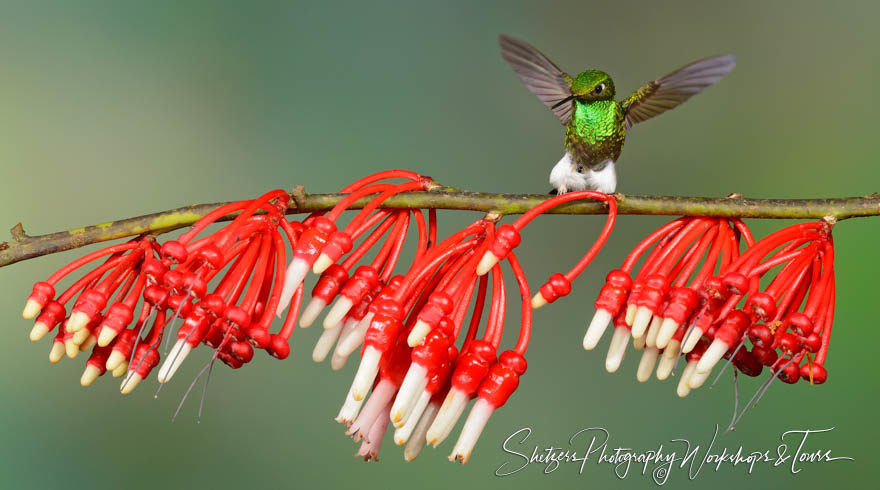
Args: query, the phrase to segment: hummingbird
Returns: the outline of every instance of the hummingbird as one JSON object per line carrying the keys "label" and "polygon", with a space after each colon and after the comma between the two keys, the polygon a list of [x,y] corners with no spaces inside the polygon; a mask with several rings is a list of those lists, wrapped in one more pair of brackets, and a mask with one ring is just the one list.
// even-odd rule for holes
{"label": "hummingbird", "polygon": [[734,68],[737,59],[732,55],[721,55],[696,61],[666,75],[644,84],[624,100],[617,101],[614,82],[606,72],[592,69],[584,71],[573,78],[564,72],[538,50],[526,42],[502,34],[499,38],[502,55],[529,90],[551,110],[565,127],[565,153],[551,171],[549,180],[556,193],[563,194],[569,191],[590,189],[613,194],[617,183],[615,164],[622,150],[627,133],[631,127],[677,106],[707,87],[716,83]]}

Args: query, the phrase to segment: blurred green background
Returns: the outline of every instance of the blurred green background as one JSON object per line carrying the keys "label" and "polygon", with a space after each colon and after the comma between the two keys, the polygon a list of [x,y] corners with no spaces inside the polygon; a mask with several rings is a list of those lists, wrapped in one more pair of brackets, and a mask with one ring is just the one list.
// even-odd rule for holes
{"label": "blurred green background", "polygon": [[[445,184],[482,191],[546,192],[548,171],[561,155],[562,131],[555,118],[528,93],[499,55],[496,36],[505,32],[529,40],[570,73],[592,66],[612,73],[621,97],[644,82],[697,58],[730,51],[740,58],[736,70],[720,84],[680,108],[633,129],[619,165],[621,193],[718,196],[737,191],[753,197],[825,197],[869,194],[879,190],[876,136],[879,3],[875,2],[581,2],[154,2],[108,2],[3,2],[0,8],[0,224],[8,228],[21,220],[30,234],[46,233],[193,203],[249,198],[271,188],[302,184],[314,192],[330,192],[367,173],[394,167],[425,172]],[[310,360],[317,329],[295,332],[291,357],[283,363],[261,354],[243,370],[215,369],[205,417],[195,424],[196,399],[191,400],[175,423],[169,419],[189,379],[209,354],[201,348],[157,401],[153,379],[126,398],[119,395],[117,381],[103,378],[88,390],[78,386],[84,357],[48,364],[49,340],[31,344],[19,312],[31,285],[78,255],[72,251],[0,269],[0,306],[5,326],[0,333],[0,474],[5,488],[224,488],[313,487],[532,488],[536,486],[642,488],[654,485],[637,471],[620,481],[608,466],[564,467],[547,476],[536,465],[505,479],[492,474],[504,460],[500,442],[517,428],[532,427],[531,444],[564,446],[570,434],[583,427],[602,426],[612,432],[612,445],[648,450],[677,437],[706,445],[716,424],[727,424],[733,406],[729,381],[679,400],[672,381],[637,383],[633,351],[616,375],[604,372],[604,348],[584,353],[580,341],[601,281],[637,241],[667,218],[623,217],[609,243],[567,298],[537,313],[529,371],[511,401],[493,417],[467,467],[445,461],[453,439],[408,464],[388,439],[376,465],[353,459],[356,448],[333,420],[353,374],[352,362],[340,373]],[[786,468],[705,468],[694,482],[676,470],[667,486],[828,488],[829,484],[866,489],[875,474],[877,382],[869,370],[877,341],[876,298],[878,220],[855,219],[837,226],[838,313],[825,386],[776,386],[734,433],[720,438],[715,447],[775,450],[783,430],[837,427],[807,444],[857,461],[811,465],[795,476]],[[552,272],[566,270],[595,237],[603,217],[545,217],[529,228],[519,253],[535,288]],[[478,215],[443,213],[440,229],[447,234]],[[757,236],[779,228],[783,222],[750,222]],[[750,379],[740,385],[748,397],[758,384]]]}

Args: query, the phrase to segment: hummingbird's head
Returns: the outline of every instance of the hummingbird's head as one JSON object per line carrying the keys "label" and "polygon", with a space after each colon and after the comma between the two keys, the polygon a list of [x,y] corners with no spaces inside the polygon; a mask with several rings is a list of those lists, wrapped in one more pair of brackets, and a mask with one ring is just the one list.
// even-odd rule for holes
{"label": "hummingbird's head", "polygon": [[585,103],[600,100],[610,100],[614,98],[615,94],[615,88],[612,79],[607,73],[597,70],[588,70],[581,73],[574,78],[571,85],[571,94],[580,101]]}

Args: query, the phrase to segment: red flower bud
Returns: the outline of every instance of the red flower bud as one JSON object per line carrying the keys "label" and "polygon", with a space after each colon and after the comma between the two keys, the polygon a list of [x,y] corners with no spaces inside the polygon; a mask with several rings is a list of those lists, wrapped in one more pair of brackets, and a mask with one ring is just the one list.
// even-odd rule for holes
{"label": "red flower bud", "polygon": [[626,301],[630,290],[634,287],[630,275],[623,271],[618,269],[608,273],[605,284],[602,288],[595,302],[595,307],[606,311],[615,317]]}
{"label": "red flower bud", "polygon": [[727,287],[730,292],[737,295],[742,295],[746,294],[749,288],[750,281],[744,274],[734,271],[732,271],[725,274],[722,279],[724,286]]}
{"label": "red flower bud", "polygon": [[802,379],[809,381],[813,384],[823,384],[827,379],[827,370],[822,365],[815,363],[805,363],[800,368],[800,374]]}
{"label": "red flower bud", "polygon": [[176,240],[172,240],[164,243],[161,248],[161,256],[167,261],[173,264],[178,264],[186,261],[188,254],[185,246]]}
{"label": "red flower bud", "polygon": [[758,292],[749,297],[747,303],[747,310],[751,315],[754,322],[764,322],[772,319],[776,312],[776,300],[771,296],[765,292]]}
{"label": "red flower bud", "polygon": [[321,252],[329,257],[334,264],[340,258],[352,250],[353,245],[351,236],[347,233],[343,231],[333,231],[330,235],[326,244]]}
{"label": "red flower bud", "polygon": [[547,303],[552,303],[560,297],[568,295],[571,291],[572,287],[570,282],[562,273],[555,273],[550,276],[548,281],[539,289],[541,296],[545,299]]}
{"label": "red flower bud", "polygon": [[495,348],[487,342],[480,340],[475,340],[471,342],[466,353],[459,358],[452,378],[452,386],[462,392],[471,395],[475,394],[478,389],[480,384],[489,371],[490,365],[495,362]]}
{"label": "red flower bud", "polygon": [[28,297],[27,300],[36,302],[39,306],[41,308],[45,307],[55,296],[55,290],[53,286],[47,282],[41,281],[34,284],[32,292]]}
{"label": "red flower bud", "polygon": [[693,289],[685,287],[676,287],[671,289],[669,296],[669,301],[662,313],[662,317],[672,319],[678,325],[683,325],[691,315],[698,304],[698,295]]}
{"label": "red flower bud", "polygon": [[753,353],[741,348],[733,362],[736,367],[744,374],[753,377],[760,375],[763,369],[762,361]]}
{"label": "red flower bud", "polygon": [[522,356],[512,351],[505,351],[501,355],[498,363],[493,365],[479,387],[478,394],[479,398],[487,401],[492,407],[496,409],[504,404],[516,389],[519,383],[519,377],[525,372],[526,366],[526,361]]}
{"label": "red flower bud", "polygon": [[773,334],[768,326],[764,324],[759,324],[757,323],[750,326],[748,330],[748,336],[753,345],[757,347],[769,347],[773,342]]}
{"label": "red flower bud", "polygon": [[488,250],[500,260],[505,258],[509,254],[511,250],[517,247],[521,243],[521,238],[518,230],[509,224],[504,224],[497,228],[494,242],[490,245]]}

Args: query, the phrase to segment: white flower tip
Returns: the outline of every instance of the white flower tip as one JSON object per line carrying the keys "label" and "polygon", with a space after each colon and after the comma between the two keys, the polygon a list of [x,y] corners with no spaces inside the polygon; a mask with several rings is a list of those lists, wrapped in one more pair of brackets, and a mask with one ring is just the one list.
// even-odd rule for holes
{"label": "white flower tip", "polygon": [[466,464],[472,452],[474,447],[494,410],[494,409],[489,403],[482,399],[478,399],[468,416],[457,441],[449,458],[450,461],[455,461]]}
{"label": "white flower tip", "polygon": [[437,404],[433,403],[429,403],[424,410],[410,435],[404,451],[404,457],[406,461],[411,461],[415,459],[424,447],[427,441],[426,434],[434,420],[439,408]]}
{"label": "white flower tip", "polygon": [[83,343],[88,337],[91,333],[86,329],[82,329],[73,334],[72,340],[74,344],[79,345]]}
{"label": "white flower tip", "polygon": [[119,378],[123,376],[127,372],[128,364],[127,362],[123,362],[123,363],[116,367],[116,369],[112,370],[112,376],[115,378]]}
{"label": "white flower tip", "polygon": [[671,340],[667,345],[658,364],[657,371],[657,379],[663,381],[669,377],[674,366],[678,355],[678,350],[680,343],[676,340]]}
{"label": "white flower tip", "polygon": [[616,327],[611,342],[606,359],[606,370],[610,373],[616,372],[620,365],[624,357],[629,336],[629,329],[622,326],[620,327]]}
{"label": "white flower tip", "polygon": [[65,325],[68,332],[74,333],[80,330],[86,326],[90,322],[90,318],[84,312],[78,311],[72,313]]}
{"label": "white flower tip", "polygon": [[637,308],[635,316],[632,325],[631,335],[635,338],[639,338],[643,336],[652,319],[653,313],[647,308],[642,306]]}
{"label": "white flower tip", "polygon": [[688,378],[688,385],[691,390],[696,389],[702,386],[708,377],[711,372],[707,372],[701,373],[696,371]]}
{"label": "white flower tip", "polygon": [[336,328],[323,330],[312,352],[312,358],[314,362],[319,363],[323,362],[327,355],[329,354],[338,338],[342,329],[342,325],[338,325]]}
{"label": "white flower tip", "polygon": [[628,326],[632,326],[637,310],[637,306],[633,304],[627,306],[625,317],[625,322]]}
{"label": "white flower tip", "polygon": [[390,412],[390,420],[397,429],[401,427],[407,422],[407,417],[419,399],[419,395],[424,389],[428,381],[426,368],[417,363],[412,362],[402,382],[392,405]]}
{"label": "white flower tip", "polygon": [[640,336],[642,337],[637,338],[633,338],[633,347],[637,350],[641,350],[645,348],[646,342],[645,335]]}
{"label": "white flower tip", "polygon": [[531,309],[536,310],[548,304],[547,300],[544,297],[539,291],[533,297],[531,301]]}
{"label": "white flower tip", "polygon": [[335,262],[325,253],[321,253],[311,269],[316,274],[321,274]]}
{"label": "white flower tip", "polygon": [[335,351],[331,358],[331,370],[337,371],[343,368],[346,363],[349,356],[348,355],[338,354]]}
{"label": "white flower tip", "polygon": [[442,443],[447,437],[463,412],[469,400],[465,394],[454,388],[450,390],[426,434],[426,442],[435,447]]}
{"label": "white flower tip", "polygon": [[326,306],[326,303],[320,298],[314,296],[303,310],[300,316],[300,327],[305,328],[311,326]]}
{"label": "white flower tip", "polygon": [[695,326],[690,332],[691,333],[686,333],[686,341],[682,345],[681,349],[684,354],[688,353],[695,348],[703,334],[703,330]]}
{"label": "white flower tip", "polygon": [[36,317],[42,309],[40,305],[36,300],[28,299],[22,313],[22,317],[26,320],[30,320]]}
{"label": "white flower tip", "polygon": [[294,258],[289,265],[285,275],[284,282],[278,306],[276,310],[276,314],[279,318],[282,313],[288,306],[294,294],[299,286],[303,281],[309,269],[309,264],[304,260],[300,258]]}
{"label": "white flower tip", "polygon": [[681,382],[683,381],[681,379],[678,385],[676,392],[678,396],[682,398],[686,397],[690,393],[690,389],[689,385],[685,382]]}
{"label": "white flower tip", "polygon": [[417,320],[416,324],[410,332],[407,338],[407,343],[410,347],[414,347],[419,344],[430,331],[432,326],[421,320]]}
{"label": "white flower tip", "polygon": [[693,374],[695,370],[696,365],[696,361],[689,361],[685,367],[679,380],[677,388],[677,393],[679,397],[686,397],[690,393],[691,389],[689,383],[690,379]]}
{"label": "white flower tip", "polygon": [[349,334],[339,340],[336,347],[335,354],[346,357],[352,354],[362,343],[373,317],[373,313],[368,313],[354,328]]}
{"label": "white flower tip", "polygon": [[54,342],[49,354],[49,360],[52,364],[59,362],[63,358],[65,351],[65,345],[61,342]]}
{"label": "white flower tip", "polygon": [[591,350],[595,348],[608,326],[612,320],[612,316],[611,313],[603,309],[597,309],[587,329],[583,342],[583,346],[585,350]]}
{"label": "white flower tip", "polygon": [[98,338],[97,342],[100,347],[104,347],[110,344],[116,336],[117,332],[111,328],[102,328]]}
{"label": "white flower tip", "polygon": [[402,428],[405,424],[406,420],[405,419],[406,412],[401,410],[399,410],[390,412],[390,417],[392,425],[397,429]]}
{"label": "white flower tip", "polygon": [[183,339],[179,339],[174,345],[159,370],[158,375],[158,381],[161,383],[167,383],[173,376],[191,351],[192,347]]}
{"label": "white flower tip", "polygon": [[130,371],[128,375],[124,379],[122,383],[120,388],[120,392],[124,395],[131,393],[138,385],[143,379],[140,375],[133,371]]}
{"label": "white flower tip", "polygon": [[659,355],[659,349],[648,347],[643,351],[637,371],[637,380],[640,382],[645,382],[650,378],[653,371]]}
{"label": "white flower tip", "polygon": [[371,346],[367,346],[364,350],[360,365],[353,381],[351,388],[351,395],[356,401],[360,401],[364,399],[368,393],[378,372],[381,357],[382,353]]}
{"label": "white flower tip", "polygon": [[349,298],[343,295],[340,295],[335,302],[327,314],[323,322],[323,328],[328,329],[333,328],[342,323],[343,320],[353,306],[353,301]]}
{"label": "white flower tip", "polygon": [[[396,428],[394,436],[396,441],[400,439],[399,445],[406,443],[422,419],[429,404],[432,394],[423,390],[421,394],[413,405],[409,413],[405,415],[403,424]],[[424,441],[424,433],[422,437]]]}
{"label": "white flower tip", "polygon": [[656,339],[656,346],[661,349],[665,348],[672,338],[679,326],[677,322],[671,318],[665,318],[659,329]]}
{"label": "white flower tip", "polygon": [[31,341],[36,342],[43,338],[48,331],[49,331],[48,326],[41,322],[36,322],[32,328],[29,337]]}
{"label": "white flower tip", "polygon": [[81,377],[80,382],[81,386],[86,387],[90,386],[98,377],[101,373],[100,374],[100,369],[88,363]]}
{"label": "white flower tip", "polygon": [[[424,446],[424,445],[410,447],[408,443],[404,450],[404,457],[405,461],[409,462],[414,460],[417,458]],[[410,442],[414,441],[410,438]]]}
{"label": "white flower tip", "polygon": [[353,398],[350,391],[346,396],[345,401],[338,414],[335,420],[340,423],[350,426],[354,422],[359,412],[363,401],[358,401]]}
{"label": "white flower tip", "polygon": [[657,369],[656,376],[659,381],[663,381],[668,378],[671,373],[672,366],[667,366],[662,360],[658,365]]}
{"label": "white flower tip", "polygon": [[70,358],[75,358],[79,353],[79,344],[75,343],[73,339],[69,339],[64,342],[64,348],[66,355]]}
{"label": "white flower tip", "polygon": [[477,267],[476,272],[478,276],[482,276],[489,272],[500,260],[495,254],[487,250],[481,259]]}
{"label": "white flower tip", "polygon": [[78,347],[81,352],[84,352],[90,349],[95,345],[97,341],[97,337],[91,334],[89,334],[83,342]]}
{"label": "white flower tip", "polygon": [[666,320],[658,315],[654,315],[652,319],[646,334],[644,335],[645,341],[645,345],[649,347],[657,347],[657,337],[660,330],[662,323]]}
{"label": "white flower tip", "polygon": [[696,367],[696,373],[709,373],[718,362],[719,362],[730,347],[724,342],[719,339],[715,339],[706,350],[699,361]]}
{"label": "white flower tip", "polygon": [[113,350],[108,357],[105,366],[107,370],[114,371],[126,360],[125,356],[119,351]]}

